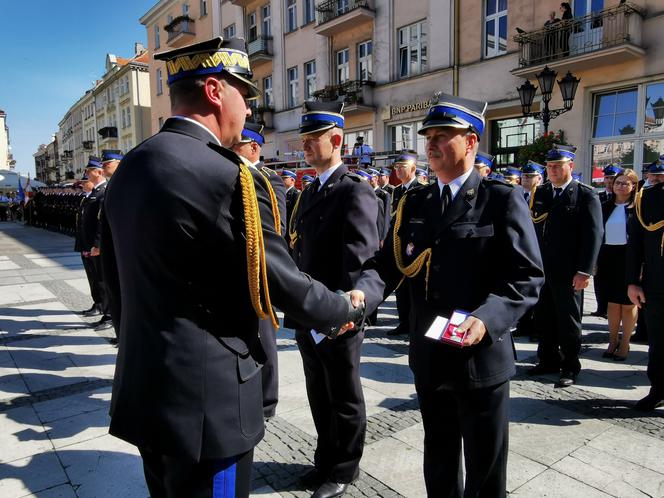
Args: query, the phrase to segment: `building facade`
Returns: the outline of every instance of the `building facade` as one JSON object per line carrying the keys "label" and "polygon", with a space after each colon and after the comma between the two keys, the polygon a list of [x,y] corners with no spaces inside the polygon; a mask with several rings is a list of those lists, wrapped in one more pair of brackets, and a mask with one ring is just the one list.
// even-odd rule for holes
{"label": "building facade", "polygon": [[54,136],[51,142],[47,145],[43,144],[40,145],[37,152],[33,156],[35,160],[36,179],[46,184],[51,184],[63,181],[65,177],[61,177],[59,168],[57,138]]}
{"label": "building facade", "polygon": [[150,86],[148,70],[148,54],[142,44],[136,43],[134,57],[122,58],[108,53],[105,63],[105,74],[77,102],[72,105],[59,123],[56,142],[59,146],[55,175],[61,181],[78,177],[83,171],[90,155],[99,156],[103,150],[118,150],[124,153],[151,135],[150,124]]}
{"label": "building facade", "polygon": [[[550,122],[550,130],[562,130],[568,142],[578,147],[576,167],[588,181],[593,169],[615,161],[638,170],[664,151],[664,60],[660,55],[664,46],[658,34],[664,25],[664,0],[572,0],[572,19],[563,21],[559,0],[339,0],[220,0],[205,3],[214,15],[196,19],[196,32],[176,35],[170,45],[163,40],[169,32],[157,29],[178,13],[199,8],[198,2],[159,1],[140,21],[147,26],[149,51],[152,55],[158,41],[162,50],[217,35],[245,37],[256,84],[264,94],[254,105],[254,119],[267,125],[265,156],[286,159],[300,156],[301,146],[297,131],[302,102],[311,98],[344,100],[345,104],[347,154],[359,135],[378,152],[412,147],[424,156],[424,140],[416,133],[437,91],[488,101],[487,124],[480,148],[497,156],[500,165],[513,164],[518,150],[543,132],[541,120],[524,115],[517,88],[527,80],[540,87],[536,76],[546,66],[555,71],[559,80],[569,71],[580,80],[571,110]],[[151,93],[159,89],[164,103],[152,117],[153,133],[168,115],[164,69],[156,80],[159,67],[151,61]],[[568,107],[555,84],[549,104],[552,110]],[[529,111],[541,111],[544,103],[539,89]]]}
{"label": "building facade", "polygon": [[15,166],[15,161],[12,156],[9,135],[9,127],[7,123],[7,116],[5,112],[0,109],[0,169],[6,169],[13,170]]}

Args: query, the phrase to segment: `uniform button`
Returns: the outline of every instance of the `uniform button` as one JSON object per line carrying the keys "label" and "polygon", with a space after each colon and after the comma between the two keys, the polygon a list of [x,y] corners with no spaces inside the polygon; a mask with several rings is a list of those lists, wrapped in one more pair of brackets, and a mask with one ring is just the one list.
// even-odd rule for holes
{"label": "uniform button", "polygon": [[323,216],[321,216],[320,215],[319,220],[323,220]]}
{"label": "uniform button", "polygon": [[439,245],[440,243],[440,239],[436,239],[435,241],[435,245]]}
{"label": "uniform button", "polygon": [[440,271],[440,265],[436,264],[437,265],[433,265],[432,268],[433,271],[436,272]]}

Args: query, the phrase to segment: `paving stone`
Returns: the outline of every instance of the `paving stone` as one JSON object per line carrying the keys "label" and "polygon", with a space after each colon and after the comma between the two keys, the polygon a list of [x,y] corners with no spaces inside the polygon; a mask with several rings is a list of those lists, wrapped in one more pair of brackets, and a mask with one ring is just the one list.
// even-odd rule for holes
{"label": "paving stone", "polygon": [[62,485],[35,494],[36,498],[78,498],[72,486],[70,485]]}
{"label": "paving stone", "polygon": [[393,438],[386,438],[365,448],[361,465],[362,469],[403,496],[414,497],[425,497],[426,495],[422,474],[423,452],[409,445],[405,445],[401,442]]}
{"label": "paving stone", "polygon": [[510,450],[508,457],[507,480],[507,491],[512,492],[546,470],[547,470],[547,466],[543,465]]}
{"label": "paving stone", "polygon": [[68,479],[54,451],[50,451],[7,463],[0,464],[0,495],[4,498],[18,498],[49,489],[68,482]]}
{"label": "paving stone", "polygon": [[0,453],[0,463],[9,463],[35,455],[51,451],[53,447],[44,430],[36,414],[31,406],[26,406],[13,409],[0,413]]}
{"label": "paving stone", "polygon": [[20,268],[21,267],[12,261],[1,260],[0,263],[0,270],[12,270]]}
{"label": "paving stone", "polygon": [[110,435],[106,435],[92,440],[86,441],[57,450],[58,455],[72,484],[75,488],[78,498],[84,498],[103,497],[107,498],[146,497],[148,493],[144,477],[141,459],[137,449],[133,446]]}
{"label": "paving stone", "polygon": [[44,299],[55,299],[55,295],[50,292],[40,284],[36,283],[32,283],[30,284],[24,284],[0,286],[0,305],[4,305],[12,303],[19,303]]}
{"label": "paving stone", "polygon": [[73,279],[65,280],[65,283],[69,285],[78,291],[87,296],[90,292],[90,287],[87,278],[81,278],[77,279]]}
{"label": "paving stone", "polygon": [[108,411],[111,395],[111,387],[106,387],[91,391],[57,398],[46,401],[33,403],[33,406],[40,420],[44,424],[86,413],[102,410]]}
{"label": "paving stone", "polygon": [[580,417],[573,412],[553,407],[546,411],[538,413],[510,426],[510,449],[514,452],[548,466],[563,458],[585,444],[598,435],[612,428],[608,423],[588,418]]}
{"label": "paving stone", "polygon": [[589,446],[603,451],[609,454],[647,468],[664,475],[664,441],[660,440],[619,427],[613,427],[591,440],[588,444]]}
{"label": "paving stone", "polygon": [[537,497],[546,498],[608,498],[610,495],[553,470],[549,469],[536,476],[536,477],[514,491],[509,495],[516,497],[533,498]]}

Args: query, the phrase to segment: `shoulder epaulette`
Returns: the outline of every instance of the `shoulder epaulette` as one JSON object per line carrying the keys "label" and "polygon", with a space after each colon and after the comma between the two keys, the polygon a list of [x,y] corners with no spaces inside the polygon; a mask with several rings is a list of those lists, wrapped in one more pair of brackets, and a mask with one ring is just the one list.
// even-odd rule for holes
{"label": "shoulder epaulette", "polygon": [[481,181],[488,184],[506,186],[504,187],[512,188],[512,189],[516,186],[512,184],[499,179],[487,177],[483,177]]}
{"label": "shoulder epaulette", "polygon": [[342,177],[347,177],[357,182],[359,182],[363,181],[362,177],[361,177],[355,173],[349,171],[343,174]]}

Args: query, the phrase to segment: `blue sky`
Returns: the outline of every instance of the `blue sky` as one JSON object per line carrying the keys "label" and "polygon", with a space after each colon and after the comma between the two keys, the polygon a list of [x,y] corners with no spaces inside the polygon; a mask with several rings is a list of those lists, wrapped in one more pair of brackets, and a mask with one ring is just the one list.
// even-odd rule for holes
{"label": "blue sky", "polygon": [[106,54],[111,53],[123,57],[133,56],[134,42],[147,43],[146,30],[137,20],[155,4],[157,0],[116,0],[112,2],[97,0],[65,0],[58,2],[42,0],[12,2],[0,0],[0,16],[2,23],[0,30],[0,108],[6,112],[13,155],[17,162],[16,170],[34,176],[34,159],[32,155],[41,143],[48,143],[57,130],[58,124],[70,106],[103,74]]}

